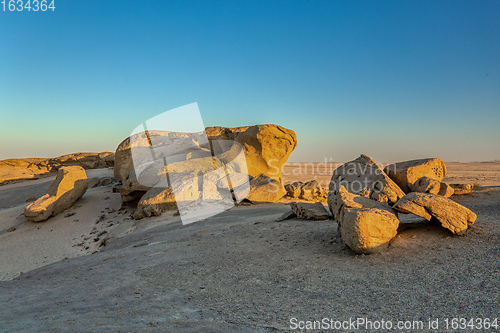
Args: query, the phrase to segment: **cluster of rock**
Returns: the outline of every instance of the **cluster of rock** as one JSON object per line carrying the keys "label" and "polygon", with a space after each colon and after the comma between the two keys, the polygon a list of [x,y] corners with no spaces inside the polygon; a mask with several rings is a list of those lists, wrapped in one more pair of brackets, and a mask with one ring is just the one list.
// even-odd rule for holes
{"label": "cluster of rock", "polygon": [[282,179],[281,170],[297,143],[295,132],[277,125],[257,125],[237,128],[209,127],[204,132],[190,133],[159,131],[145,131],[130,136],[119,145],[115,153],[114,175],[123,182],[120,192],[123,202],[138,202],[134,218],[139,219],[149,216],[159,215],[166,210],[175,209],[184,204],[194,205],[202,202],[223,202],[228,196],[237,202],[245,199],[255,202],[276,202],[286,194]]}
{"label": "cluster of rock", "polygon": [[399,224],[398,213],[411,213],[429,220],[433,218],[437,219],[441,225],[456,234],[461,235],[467,230],[468,226],[474,223],[476,216],[473,212],[448,198],[454,191],[452,187],[442,182],[446,174],[446,165],[441,159],[435,158],[408,161],[389,165],[382,170],[371,158],[366,155],[362,155],[356,159],[341,166],[334,171],[329,187],[328,200],[329,207],[335,219],[339,225],[339,231],[344,243],[357,253],[377,253],[387,248],[390,240],[396,235]]}
{"label": "cluster of rock", "polygon": [[38,158],[16,159],[9,159],[0,161],[0,184],[8,181],[26,179],[33,179],[40,175],[57,171],[61,168],[67,166],[79,166],[85,169],[92,169],[113,167],[114,163],[114,153],[108,152],[103,152],[101,153],[77,153],[64,155],[54,158]]}
{"label": "cluster of rock", "polygon": [[304,183],[298,181],[285,185],[286,195],[291,198],[296,199],[300,199],[308,201],[322,201],[326,199],[326,192],[321,185],[317,180],[313,180]]}

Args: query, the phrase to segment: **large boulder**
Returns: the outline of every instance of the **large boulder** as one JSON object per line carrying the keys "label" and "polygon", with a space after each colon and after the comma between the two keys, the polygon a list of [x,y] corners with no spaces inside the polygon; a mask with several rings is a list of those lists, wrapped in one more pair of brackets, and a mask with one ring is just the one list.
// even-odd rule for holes
{"label": "large boulder", "polygon": [[365,155],[362,155],[354,160],[346,163],[335,169],[330,182],[329,187],[328,199],[329,205],[334,205],[333,201],[337,200],[339,189],[343,186],[350,193],[358,194],[377,201],[394,203],[400,198],[404,196],[404,193],[383,171],[371,158]]}
{"label": "large boulder", "polygon": [[385,250],[388,246],[390,240],[396,236],[399,223],[397,212],[387,204],[354,194],[348,192],[343,185],[336,193],[337,199],[329,201],[329,207],[338,223],[338,229],[344,243],[356,253],[377,253]]}
{"label": "large boulder", "polygon": [[51,172],[55,172],[63,166],[79,166],[85,169],[91,169],[112,167],[114,163],[114,154],[109,152],[105,152],[101,153],[78,153],[65,155],[54,158],[35,158],[0,160],[0,184],[4,182],[15,180],[36,179],[38,175],[45,174]]}
{"label": "large boulder", "polygon": [[436,158],[428,158],[426,159],[413,160],[387,165],[384,169],[385,173],[406,193],[410,192],[413,185],[419,178],[426,177],[441,182],[447,173],[446,166],[443,160]]}
{"label": "large boulder", "polygon": [[115,159],[114,176],[125,182],[131,171],[134,171],[134,167],[138,168],[143,164],[155,162],[161,162],[159,169],[165,166],[164,159],[168,164],[178,161],[184,161],[191,158],[203,157],[207,157],[211,155],[209,143],[204,132],[194,133],[189,133],[162,131],[146,131],[135,134],[123,140],[117,148],[115,154]]}
{"label": "large boulder", "polygon": [[257,125],[233,128],[215,127],[207,127],[205,132],[191,133],[186,133],[163,131],[148,131],[135,134],[125,139],[117,148],[115,154],[115,164],[114,175],[124,182],[134,168],[134,162],[136,167],[148,161],[165,158],[171,160],[176,157],[180,161],[212,155],[217,156],[232,150],[235,143],[239,144],[243,150],[249,175],[255,177],[262,174],[282,182],[281,170],[284,164],[297,144],[296,132],[277,125]]}
{"label": "large boulder", "polygon": [[56,178],[49,188],[46,194],[26,207],[24,214],[26,218],[31,221],[38,222],[46,220],[51,216],[55,216],[68,208],[86,192],[88,185],[86,173],[82,167],[78,166],[73,166],[69,167],[61,167],[58,171]]}
{"label": "large boulder", "polygon": [[[248,169],[248,174],[255,177],[261,174],[276,180],[282,183],[282,168],[297,145],[297,139],[294,131],[277,125],[256,125],[245,128],[230,129],[235,133],[234,140],[242,146],[244,151]],[[221,140],[218,137],[214,137],[209,134],[210,139]]]}
{"label": "large boulder", "polygon": [[396,210],[403,213],[411,213],[429,220],[433,217],[437,219],[441,224],[445,228],[456,234],[461,235],[465,233],[469,225],[472,225],[475,221],[477,216],[472,211],[450,199],[442,196],[429,193],[424,193],[412,192],[400,199],[393,207]]}

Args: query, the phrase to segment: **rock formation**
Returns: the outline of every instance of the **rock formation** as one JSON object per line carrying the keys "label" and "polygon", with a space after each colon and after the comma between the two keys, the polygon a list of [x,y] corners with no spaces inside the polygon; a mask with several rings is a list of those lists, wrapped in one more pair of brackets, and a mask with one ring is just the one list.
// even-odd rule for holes
{"label": "rock formation", "polygon": [[55,216],[68,208],[86,192],[88,185],[86,173],[82,167],[78,166],[73,166],[69,167],[61,167],[58,171],[56,178],[49,188],[46,194],[26,207],[24,214],[26,218],[31,221],[38,222],[46,220],[51,216]]}
{"label": "rock formation", "polygon": [[342,185],[335,195],[338,199],[329,201],[329,207],[338,223],[338,229],[344,243],[356,253],[377,253],[386,249],[390,240],[396,236],[399,223],[397,212],[391,208],[388,204],[350,193],[346,189]]}
{"label": "rock formation", "polygon": [[440,192],[441,187],[441,183],[438,181],[425,176],[420,178],[417,181],[409,186],[411,186],[411,191],[414,192],[428,193],[437,194]]}
{"label": "rock formation", "polygon": [[[274,179],[261,174],[250,181],[250,191],[246,197],[246,199],[250,201],[255,203],[262,202],[276,202],[284,196],[286,192],[282,184],[278,181]],[[236,195],[240,190],[238,187],[233,189]]]}
{"label": "rock formation", "polygon": [[443,227],[448,229],[452,232],[459,235],[464,234],[468,227],[474,223],[476,219],[477,215],[467,208],[459,204],[452,200],[439,195],[424,193],[412,192],[400,199],[393,207],[396,210],[403,213],[411,213],[429,220],[433,217],[439,221]]}
{"label": "rock formation", "polygon": [[295,182],[285,185],[285,189],[289,197],[296,199],[301,199],[309,201],[321,201],[325,199],[326,195],[325,191],[319,182],[314,180],[303,183],[301,182]]}
{"label": "rock formation", "polygon": [[447,173],[445,163],[440,158],[429,158],[425,159],[413,160],[387,165],[384,169],[385,173],[406,193],[410,192],[413,184],[420,178],[425,177],[441,182]]}
{"label": "rock formation", "polygon": [[371,158],[365,155],[362,155],[354,160],[346,163],[337,168],[333,173],[329,186],[328,201],[330,206],[334,205],[333,202],[338,198],[337,193],[343,185],[347,191],[351,193],[358,194],[377,201],[394,203],[400,198],[404,196],[404,192],[393,182]]}
{"label": "rock formation", "polygon": [[138,133],[124,140],[118,147],[115,153],[115,176],[124,182],[134,168],[134,163],[140,165],[145,161],[149,161],[153,155],[155,159],[178,157],[179,161],[204,156],[217,156],[231,150],[235,142],[241,145],[244,152],[249,176],[255,177],[262,174],[282,182],[281,170],[297,143],[295,132],[277,125],[256,125],[245,127],[230,128],[218,127],[207,127],[205,132],[193,133],[186,133],[162,131],[151,131]]}
{"label": "rock formation", "polygon": [[451,197],[454,193],[454,189],[448,184],[444,182],[441,182],[440,185],[440,189],[438,193],[440,195],[449,198],[447,197]]}
{"label": "rock formation", "polygon": [[299,219],[310,220],[325,220],[331,218],[328,212],[323,205],[319,202],[314,203],[292,202],[290,205],[293,212]]}
{"label": "rock formation", "polygon": [[473,189],[473,185],[471,184],[451,184],[449,185],[453,188],[455,196],[456,195],[460,195],[469,194],[472,190]]}
{"label": "rock formation", "polygon": [[[118,147],[115,154],[115,176],[123,181],[123,185],[120,189],[123,203],[140,199],[138,209],[135,215],[138,219],[171,208],[171,194],[167,188],[179,178],[185,181],[176,185],[175,197],[182,196],[182,187],[189,183],[184,175],[188,173],[196,178],[197,190],[201,193],[199,200],[226,201],[228,196],[238,202],[246,198],[253,202],[277,202],[285,193],[282,183],[281,168],[296,145],[296,137],[293,131],[274,125],[256,125],[256,126],[232,128],[208,127],[205,132],[193,133],[186,133],[159,131],[140,132],[124,140]],[[166,201],[162,205],[161,198]]]}

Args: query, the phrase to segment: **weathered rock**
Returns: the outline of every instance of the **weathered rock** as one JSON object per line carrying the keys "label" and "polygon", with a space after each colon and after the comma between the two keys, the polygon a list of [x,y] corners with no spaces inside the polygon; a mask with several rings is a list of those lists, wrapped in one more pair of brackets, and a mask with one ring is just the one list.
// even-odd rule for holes
{"label": "weathered rock", "polygon": [[329,185],[328,202],[330,206],[334,205],[333,201],[337,200],[339,188],[343,185],[347,191],[351,193],[358,194],[365,197],[382,202],[395,202],[400,198],[404,196],[404,192],[393,182],[371,158],[365,155],[362,155],[355,160],[346,163],[336,169],[333,174]]}
{"label": "weathered rock", "polygon": [[[235,134],[234,140],[242,146],[244,151],[248,169],[248,174],[254,177],[262,174],[278,181],[282,184],[282,176],[281,171],[288,158],[297,145],[297,141],[295,132],[280,126],[274,125],[255,125],[247,128],[235,129],[231,129]],[[209,135],[210,140],[214,140],[213,136]]]}
{"label": "weathered rock", "polygon": [[140,165],[151,160],[152,156],[157,159],[177,157],[181,161],[191,158],[198,158],[209,155],[218,156],[232,149],[235,143],[239,144],[243,149],[248,170],[246,173],[254,177],[263,174],[278,181],[282,181],[281,170],[297,143],[295,132],[276,125],[255,125],[255,126],[231,128],[215,127],[207,127],[205,132],[193,133],[186,133],[162,131],[155,131],[141,132],[125,139],[118,147],[115,154],[115,177],[125,181],[130,172],[134,167],[134,163]]}
{"label": "weathered rock", "polygon": [[134,171],[134,162],[137,168],[144,163],[161,162],[160,169],[164,164],[163,158],[168,159],[167,163],[178,161],[185,161],[190,153],[199,154],[211,155],[208,140],[204,132],[194,133],[171,132],[165,131],[145,131],[130,136],[120,143],[115,152],[115,157],[114,176],[125,182],[131,171]]}
{"label": "weathered rock", "polygon": [[197,200],[200,199],[200,193],[198,178],[193,172],[186,172],[170,185],[168,181],[161,182],[146,192],[141,198],[133,215],[134,219],[141,219],[144,217],[159,216],[163,211],[178,209],[178,207]]}
{"label": "weathered rock", "polygon": [[471,193],[473,186],[472,184],[450,184],[454,191],[453,195],[463,195]]}
{"label": "weathered rock", "polygon": [[49,188],[46,194],[26,207],[24,215],[25,214],[26,219],[36,222],[44,221],[50,217],[58,214],[68,208],[86,192],[88,184],[86,173],[82,167],[76,166],[71,167],[61,167],[59,170],[56,178]]}
{"label": "weathered rock", "polygon": [[299,219],[316,220],[322,220],[329,219],[330,215],[323,205],[319,202],[313,203],[293,202],[289,204],[291,205],[292,210]]}
{"label": "weathered rock", "polygon": [[410,193],[413,184],[419,179],[423,177],[427,177],[441,182],[447,173],[446,166],[442,159],[436,158],[429,158],[425,159],[413,160],[387,165],[384,169],[385,173],[406,193]]}
{"label": "weathered rock", "polygon": [[64,166],[80,166],[86,169],[90,169],[112,167],[114,162],[114,153],[104,152],[102,153],[78,153],[65,155],[54,158],[41,158],[11,159],[0,161],[0,183],[16,180],[35,179],[40,175],[50,172],[54,172]]}
{"label": "weathered rock", "polygon": [[301,191],[300,198],[306,200],[311,201],[324,200],[326,196],[326,194],[320,183],[316,180],[305,182],[301,188]]}
{"label": "weathered rock", "polygon": [[[276,202],[283,197],[286,193],[284,187],[280,182],[276,180],[261,174],[254,178],[250,182],[250,190],[246,198],[248,200],[255,203],[258,202]],[[233,189],[234,193],[239,196],[238,192],[244,190],[241,186]]]}
{"label": "weathered rock", "polygon": [[440,185],[440,189],[438,193],[440,195],[446,197],[451,197],[454,193],[454,189],[448,184],[444,182],[441,182]]}
{"label": "weathered rock", "polygon": [[441,183],[439,181],[432,179],[428,177],[420,177],[415,183],[411,184],[411,190],[414,192],[428,193],[437,194],[439,193],[441,187]]}
{"label": "weathered rock", "polygon": [[465,207],[448,198],[438,195],[427,193],[412,192],[399,200],[393,207],[396,210],[403,213],[411,213],[429,220],[433,217],[439,221],[443,227],[448,229],[452,232],[459,235],[464,234],[468,227],[474,223],[476,219],[477,215]]}
{"label": "weathered rock", "polygon": [[302,186],[305,185],[301,182],[298,181],[288,184],[285,185],[285,189],[287,193],[287,197],[288,196],[295,199],[299,198],[302,192]]}
{"label": "weathered rock", "polygon": [[329,200],[329,207],[339,225],[338,229],[344,243],[355,252],[368,254],[381,252],[387,248],[390,240],[396,236],[399,223],[397,212],[391,208],[388,204],[350,193],[342,185],[335,196],[339,197],[335,200]]}

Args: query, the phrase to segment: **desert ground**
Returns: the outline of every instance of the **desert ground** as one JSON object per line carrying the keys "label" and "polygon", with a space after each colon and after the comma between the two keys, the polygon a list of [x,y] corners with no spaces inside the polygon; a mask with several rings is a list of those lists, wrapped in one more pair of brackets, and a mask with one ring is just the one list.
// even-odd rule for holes
{"label": "desert ground", "polygon": [[[335,220],[308,221],[293,219],[276,223],[277,218],[290,209],[285,198],[276,204],[240,205],[206,220],[186,225],[173,212],[137,221],[130,218],[135,208],[121,204],[120,196],[111,185],[92,188],[68,210],[42,223],[27,222],[22,214],[29,198],[42,196],[56,176],[13,182],[0,186],[0,328],[1,332],[101,332],[269,332],[290,331],[292,318],[303,321],[329,319],[344,321],[353,318],[392,321],[422,321],[424,329],[408,329],[403,332],[455,332],[444,324],[456,317],[500,319],[500,163],[486,163],[447,163],[448,173],[445,182],[476,184],[471,194],[451,198],[478,214],[478,218],[464,236],[456,236],[439,226],[412,215],[402,215],[397,237],[392,240],[387,252],[369,255],[356,255],[341,242]],[[287,163],[283,171],[284,183],[317,179],[325,187],[335,166],[318,163]],[[113,169],[87,170],[88,177],[112,175]],[[439,319],[439,330],[428,329],[428,319]],[[361,328],[354,332],[374,331]]]}

